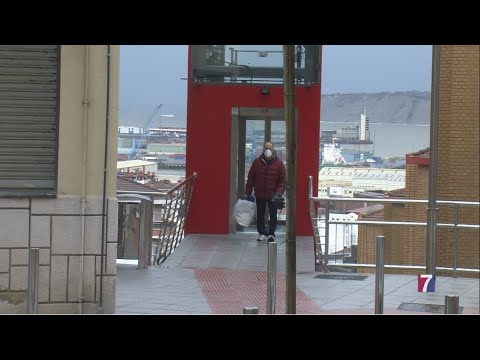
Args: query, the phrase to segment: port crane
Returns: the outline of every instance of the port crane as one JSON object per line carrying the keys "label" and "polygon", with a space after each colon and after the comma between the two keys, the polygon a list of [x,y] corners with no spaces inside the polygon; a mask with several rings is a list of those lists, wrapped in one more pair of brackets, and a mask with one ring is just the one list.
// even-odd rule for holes
{"label": "port crane", "polygon": [[134,136],[134,139],[133,137],[131,150],[129,156],[129,160],[132,160],[138,158],[138,154],[140,149],[140,146],[145,143],[150,131],[150,129],[156,116],[160,111],[163,105],[164,104],[158,104],[154,109],[154,110],[151,115],[150,115],[144,128],[144,132],[139,140],[138,145]]}

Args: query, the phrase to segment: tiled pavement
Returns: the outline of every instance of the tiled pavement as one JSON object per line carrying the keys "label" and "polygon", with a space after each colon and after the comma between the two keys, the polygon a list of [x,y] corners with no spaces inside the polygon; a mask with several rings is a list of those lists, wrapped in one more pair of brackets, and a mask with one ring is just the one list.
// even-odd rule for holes
{"label": "tiled pavement", "polygon": [[[187,237],[162,266],[153,266],[146,270],[137,270],[135,264],[130,265],[119,262],[117,266],[117,291],[116,314],[241,314],[244,306],[258,306],[260,314],[265,313],[266,303],[266,281],[267,245],[256,241],[256,235],[198,235]],[[320,273],[314,271],[313,252],[313,240],[309,237],[297,239],[297,277],[296,306],[297,314],[374,314],[375,275],[371,274],[364,280],[331,280],[314,278]],[[464,314],[479,314],[479,279],[461,278],[437,277],[435,293],[417,293],[417,278],[413,275],[394,275],[386,274],[385,281],[384,314],[430,314],[423,312],[408,312],[397,309],[402,302],[443,305],[446,295],[459,295]],[[278,238],[276,313],[282,315],[285,311],[285,243],[280,235]]]}
{"label": "tiled pavement", "polygon": [[[214,314],[237,314],[241,313],[244,307],[255,306],[259,307],[259,312],[265,314],[266,312],[267,294],[267,276],[265,271],[261,272],[257,271],[251,272],[226,269],[195,269],[194,274],[199,284],[203,294],[206,298]],[[296,299],[297,313],[314,314],[321,312],[320,307],[299,288],[297,286]],[[276,302],[276,313],[285,314],[285,273],[277,273]]]}

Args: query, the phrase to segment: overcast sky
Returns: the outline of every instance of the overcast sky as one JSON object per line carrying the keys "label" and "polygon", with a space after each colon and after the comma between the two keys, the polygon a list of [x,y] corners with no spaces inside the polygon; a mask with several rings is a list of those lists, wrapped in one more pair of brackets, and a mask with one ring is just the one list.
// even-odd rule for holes
{"label": "overcast sky", "polygon": [[351,46],[324,46],[322,60],[322,93],[355,93],[364,92],[371,93],[387,91],[430,91],[431,85],[432,46],[385,45],[367,46],[363,45]]}
{"label": "overcast sky", "polygon": [[[370,93],[386,91],[430,91],[432,46],[386,45],[367,46],[361,45],[351,46],[347,45],[323,46],[322,67],[322,94],[366,92]],[[185,118],[187,95],[186,81],[180,78],[187,78],[187,45],[122,45],[121,49],[120,78],[120,116],[130,113],[150,113],[159,104],[164,104],[162,114],[174,114],[175,118]]]}

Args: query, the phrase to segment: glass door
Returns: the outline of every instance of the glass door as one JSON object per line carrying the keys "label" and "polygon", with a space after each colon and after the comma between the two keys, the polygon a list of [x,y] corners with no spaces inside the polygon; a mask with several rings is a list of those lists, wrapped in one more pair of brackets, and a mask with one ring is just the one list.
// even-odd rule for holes
{"label": "glass door", "polygon": [[[237,172],[238,176],[237,183],[237,199],[243,197],[250,168],[254,159],[261,155],[265,141],[269,141],[273,144],[278,156],[286,165],[286,141],[286,132],[284,119],[275,119],[267,117],[260,118],[256,117],[239,117],[238,165]],[[236,224],[236,233],[257,233],[255,220],[249,227],[243,227]],[[285,209],[278,215],[277,233],[281,234],[285,232]],[[268,216],[268,210],[265,215]]]}

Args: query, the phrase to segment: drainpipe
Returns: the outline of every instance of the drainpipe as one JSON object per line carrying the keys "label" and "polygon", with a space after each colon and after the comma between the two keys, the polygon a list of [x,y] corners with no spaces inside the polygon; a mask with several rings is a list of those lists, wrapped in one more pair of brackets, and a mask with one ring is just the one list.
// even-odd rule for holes
{"label": "drainpipe", "polygon": [[89,85],[89,45],[85,45],[84,66],[84,84],[83,111],[82,152],[82,160],[81,167],[82,171],[81,210],[80,218],[81,222],[81,239],[80,270],[78,293],[79,294],[78,305],[79,314],[83,314],[83,306],[82,306],[84,298],[83,290],[84,284],[84,263],[86,228],[85,213],[86,215],[86,193],[87,181],[86,177],[87,169],[88,134],[88,125]]}
{"label": "drainpipe", "polygon": [[434,276],[436,268],[436,237],[437,215],[436,199],[437,193],[437,180],[438,128],[439,102],[440,61],[440,45],[433,45],[432,54],[432,80],[431,103],[430,141],[430,152],[428,205],[427,222],[427,235],[426,258],[426,273]]}
{"label": "drainpipe", "polygon": [[103,289],[104,267],[104,261],[106,241],[105,236],[105,222],[107,221],[106,206],[107,197],[106,196],[106,189],[108,156],[108,136],[109,126],[110,104],[110,57],[111,45],[107,45],[107,66],[106,73],[107,71],[106,90],[106,115],[105,122],[104,157],[103,180],[102,222],[101,239],[101,258],[100,281],[100,290],[99,309],[99,313],[103,313]]}

